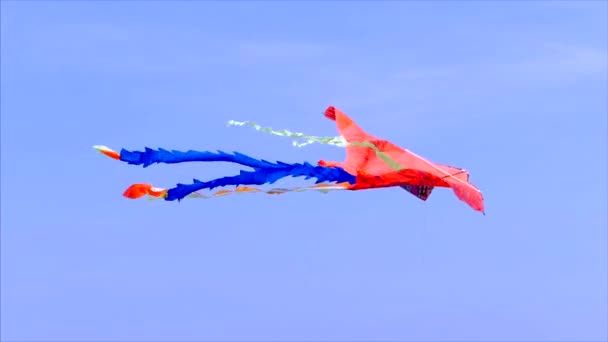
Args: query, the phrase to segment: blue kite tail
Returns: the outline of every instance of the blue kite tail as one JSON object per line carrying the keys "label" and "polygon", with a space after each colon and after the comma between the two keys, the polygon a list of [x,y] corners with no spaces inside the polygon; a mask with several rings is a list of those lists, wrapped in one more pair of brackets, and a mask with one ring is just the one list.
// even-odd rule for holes
{"label": "blue kite tail", "polygon": [[296,177],[303,176],[307,179],[312,178],[317,178],[316,184],[326,182],[336,182],[338,183],[347,182],[354,185],[356,177],[348,173],[341,168],[332,168],[320,166],[313,166],[307,163],[299,164],[282,164],[282,167],[262,168],[252,171],[241,171],[239,175],[221,178],[205,182],[195,179],[192,184],[177,184],[177,186],[168,190],[167,195],[165,199],[169,201],[180,200],[192,193],[204,189],[211,189],[218,187],[233,185],[254,185],[271,184],[280,179],[291,176]]}

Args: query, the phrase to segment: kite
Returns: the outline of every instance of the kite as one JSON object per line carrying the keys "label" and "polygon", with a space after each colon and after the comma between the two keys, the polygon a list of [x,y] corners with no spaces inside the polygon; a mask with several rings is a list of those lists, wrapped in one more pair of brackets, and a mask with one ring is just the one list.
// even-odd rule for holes
{"label": "kite", "polygon": [[[475,210],[485,214],[483,194],[469,180],[469,174],[467,170],[437,163],[427,160],[386,140],[378,138],[365,132],[347,115],[333,106],[329,106],[324,113],[325,117],[335,122],[340,135],[335,137],[324,137],[310,136],[286,130],[275,130],[263,127],[251,122],[228,121],[228,125],[235,126],[247,125],[264,132],[295,139],[293,144],[300,147],[313,143],[318,143],[336,146],[346,150],[346,158],[343,162],[320,160],[314,165],[307,162],[299,163],[271,162],[236,152],[232,153],[204,151],[170,151],[163,149],[153,149],[146,147],[144,151],[129,151],[125,149],[117,152],[105,146],[99,145],[93,146],[96,150],[109,157],[133,165],[142,165],[144,168],[157,163],[170,164],[188,162],[231,162],[252,168],[252,171],[241,171],[238,175],[224,177],[208,181],[193,180],[191,184],[178,183],[175,187],[167,189],[155,187],[146,183],[133,184],[122,194],[128,198],[134,199],[146,196],[152,199],[163,199],[167,201],[180,201],[185,198],[210,198],[237,193],[254,193],[281,194],[289,192],[316,191],[326,193],[332,191],[347,190],[351,191],[392,187],[400,187],[425,202],[435,187],[451,188],[457,197]],[[289,176],[317,179],[313,185],[293,188],[275,188],[266,191],[251,186],[272,184],[281,179]],[[209,195],[201,194],[201,190],[235,185],[235,190],[221,190]]]}

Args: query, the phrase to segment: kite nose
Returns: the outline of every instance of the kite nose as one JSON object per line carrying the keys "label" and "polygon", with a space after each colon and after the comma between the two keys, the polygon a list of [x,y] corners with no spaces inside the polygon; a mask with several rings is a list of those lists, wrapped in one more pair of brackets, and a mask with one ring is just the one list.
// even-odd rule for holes
{"label": "kite nose", "polygon": [[326,110],[324,114],[324,116],[330,119],[335,121],[336,120],[335,107],[333,106],[329,106]]}

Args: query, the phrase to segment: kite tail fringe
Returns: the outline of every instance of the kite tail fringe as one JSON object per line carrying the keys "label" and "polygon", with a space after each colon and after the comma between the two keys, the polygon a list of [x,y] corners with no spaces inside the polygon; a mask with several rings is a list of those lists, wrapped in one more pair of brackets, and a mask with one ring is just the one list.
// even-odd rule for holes
{"label": "kite tail fringe", "polygon": [[241,126],[246,125],[252,127],[257,130],[263,132],[279,136],[288,137],[295,139],[304,140],[306,142],[300,142],[297,140],[292,141],[293,146],[302,147],[313,143],[317,143],[337,146],[342,147],[346,147],[347,143],[342,136],[330,137],[311,136],[296,132],[292,132],[288,130],[276,130],[269,127],[263,127],[253,122],[247,121],[241,121],[229,120],[226,126]]}
{"label": "kite tail fringe", "polygon": [[336,183],[345,183],[354,184],[357,178],[340,168],[330,168],[319,166],[314,166],[308,163],[301,164],[284,164],[280,167],[264,168],[257,169],[254,171],[241,171],[239,175],[219,178],[214,180],[204,182],[196,179],[194,179],[192,184],[178,184],[173,188],[168,190],[165,199],[169,201],[176,200],[181,200],[190,194],[200,190],[235,185],[254,185],[271,184],[285,177],[304,177],[307,179],[316,178],[315,184],[327,182]]}
{"label": "kite tail fringe", "polygon": [[179,151],[170,151],[160,148],[157,150],[145,147],[145,151],[130,151],[122,149],[120,154],[121,160],[133,165],[142,165],[144,168],[156,163],[173,164],[187,162],[214,162],[219,161],[236,163],[256,169],[263,169],[277,167],[281,165],[262,160],[256,159],[240,153],[236,152],[232,154],[226,153],[222,151],[215,152],[205,151],[198,151],[190,150],[185,152]]}
{"label": "kite tail fringe", "polygon": [[232,162],[254,168],[254,171],[241,171],[239,175],[221,178],[205,182],[195,179],[192,184],[179,184],[163,193],[165,200],[180,200],[193,193],[200,190],[233,185],[260,185],[268,183],[272,184],[280,179],[290,176],[294,177],[317,178],[316,184],[327,182],[349,183],[353,185],[356,181],[356,177],[348,173],[344,169],[337,167],[314,166],[307,162],[290,164],[278,161],[274,163],[264,160],[259,160],[237,152],[230,154],[220,151],[216,153],[205,151],[195,151],[191,150],[186,152],[172,151],[161,149],[156,150],[147,148],[143,151],[130,151],[122,149],[120,154],[104,146],[96,145],[96,149],[107,156],[135,165],[142,165],[146,167],[156,163],[164,163],[168,164],[197,161],[205,162],[216,161]]}
{"label": "kite tail fringe", "polygon": [[[186,198],[193,198],[208,199],[232,194],[255,193],[263,193],[271,195],[276,195],[291,192],[295,192],[314,191],[326,194],[332,191],[346,190],[350,187],[350,183],[329,184],[325,183],[306,187],[286,188],[275,188],[264,190],[258,188],[246,186],[239,186],[233,190],[220,190],[208,195],[197,192],[194,192],[186,196]],[[166,199],[168,190],[154,187],[149,184],[141,183],[132,185],[122,194],[126,197],[132,199],[137,199],[146,196],[151,200]]]}
{"label": "kite tail fringe", "polygon": [[231,154],[221,151],[214,152],[206,151],[196,151],[192,150],[186,151],[178,151],[174,150],[170,151],[160,148],[156,150],[146,147],[144,151],[131,151],[123,149],[118,153],[103,145],[96,145],[94,148],[105,155],[132,165],[141,165],[145,168],[153,164],[163,163],[164,164],[173,164],[187,162],[211,162],[220,161],[236,163],[256,169],[277,168],[282,168],[284,163],[279,162],[273,163],[262,159],[258,159],[236,152]]}

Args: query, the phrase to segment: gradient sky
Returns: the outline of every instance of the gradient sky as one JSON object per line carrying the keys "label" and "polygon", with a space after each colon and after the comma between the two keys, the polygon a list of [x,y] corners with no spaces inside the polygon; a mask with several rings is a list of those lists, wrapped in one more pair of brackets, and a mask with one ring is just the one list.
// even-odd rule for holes
{"label": "gradient sky", "polygon": [[[26,2],[1,1],[1,48],[1,336],[2,340],[121,341],[287,340],[548,341],[607,340],[607,202],[608,6],[606,2],[286,2],[114,2],[106,1]],[[487,216],[471,210],[447,189],[437,189],[426,203],[399,189],[324,194],[308,193],[271,196],[256,194],[175,203],[126,200],[120,194],[131,183],[148,182],[162,187],[237,173],[239,166],[221,163],[135,167],[103,157],[91,148],[96,144],[129,149],[157,148],[238,151],[262,158],[290,162],[344,159],[343,149],[317,144],[298,149],[287,139],[224,124],[229,120],[252,120],[264,125],[318,135],[336,135],[335,125],[321,115],[328,105],[336,105],[368,131],[437,162],[466,168],[486,198]],[[297,178],[288,184],[309,183]]]}

